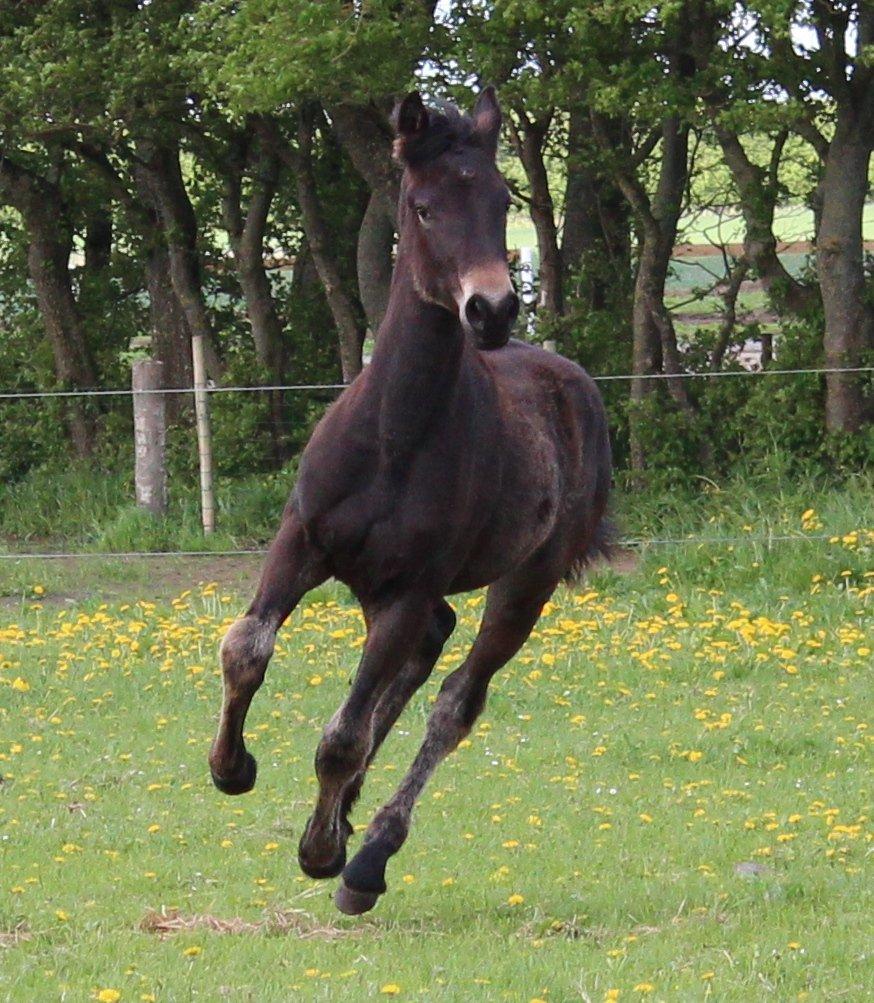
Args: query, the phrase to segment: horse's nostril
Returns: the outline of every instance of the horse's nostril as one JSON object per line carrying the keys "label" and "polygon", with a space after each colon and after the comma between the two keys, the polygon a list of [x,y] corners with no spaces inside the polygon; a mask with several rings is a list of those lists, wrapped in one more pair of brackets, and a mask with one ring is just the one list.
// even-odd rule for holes
{"label": "horse's nostril", "polygon": [[508,322],[511,326],[515,322],[518,317],[520,305],[518,294],[512,293],[509,298],[509,307],[507,311]]}
{"label": "horse's nostril", "polygon": [[466,317],[472,328],[479,330],[485,326],[488,314],[488,305],[485,299],[478,294],[475,294],[468,299],[465,309]]}

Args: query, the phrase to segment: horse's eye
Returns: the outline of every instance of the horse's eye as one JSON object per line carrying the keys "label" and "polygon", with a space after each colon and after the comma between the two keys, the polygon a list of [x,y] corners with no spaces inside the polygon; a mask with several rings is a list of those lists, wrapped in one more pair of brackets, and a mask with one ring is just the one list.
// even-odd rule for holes
{"label": "horse's eye", "polygon": [[421,222],[427,222],[430,218],[430,211],[426,205],[417,205],[415,208],[416,214]]}

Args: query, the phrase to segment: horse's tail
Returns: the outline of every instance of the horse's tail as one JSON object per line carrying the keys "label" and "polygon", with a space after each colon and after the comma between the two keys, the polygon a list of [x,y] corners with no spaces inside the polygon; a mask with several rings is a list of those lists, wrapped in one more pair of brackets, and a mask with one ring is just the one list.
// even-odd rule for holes
{"label": "horse's tail", "polygon": [[608,515],[609,501],[612,485],[612,453],[606,414],[600,394],[595,384],[589,380],[589,392],[584,400],[583,445],[582,463],[593,482],[593,489],[585,519],[588,523],[588,530],[578,553],[573,556],[569,569],[564,579],[569,585],[578,581],[587,567],[599,559],[609,561],[615,556],[616,527]]}
{"label": "horse's tail", "polygon": [[584,549],[572,562],[571,566],[564,578],[565,582],[570,585],[578,583],[586,568],[598,560],[611,561],[615,555],[617,532],[614,522],[608,516],[602,516],[588,540]]}

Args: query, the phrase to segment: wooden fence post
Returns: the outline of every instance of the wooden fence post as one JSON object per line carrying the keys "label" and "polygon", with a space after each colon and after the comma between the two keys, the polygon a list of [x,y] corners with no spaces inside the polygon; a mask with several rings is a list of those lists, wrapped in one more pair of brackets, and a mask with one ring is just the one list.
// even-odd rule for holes
{"label": "wooden fence post", "polygon": [[[135,457],[135,496],[137,506],[159,516],[166,514],[168,501],[165,455],[166,432],[165,409],[165,396],[161,393],[149,393],[163,388],[163,364],[147,356],[133,359],[132,366],[132,387]],[[151,348],[151,338],[133,338],[130,344],[132,351]]]}
{"label": "wooden fence post", "polygon": [[192,340],[192,351],[194,386],[194,394],[200,477],[202,522],[204,534],[209,536],[215,529],[215,506],[213,486],[213,474],[211,433],[203,339],[203,335],[193,335]]}

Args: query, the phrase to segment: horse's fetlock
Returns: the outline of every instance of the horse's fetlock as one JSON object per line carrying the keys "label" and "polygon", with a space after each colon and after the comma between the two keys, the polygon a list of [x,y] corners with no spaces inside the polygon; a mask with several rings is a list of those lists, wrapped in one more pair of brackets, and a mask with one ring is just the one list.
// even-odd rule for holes
{"label": "horse's fetlock", "polygon": [[371,841],[378,841],[389,854],[394,854],[399,850],[406,840],[410,827],[410,818],[408,813],[390,809],[384,809],[377,814],[372,825]]}

